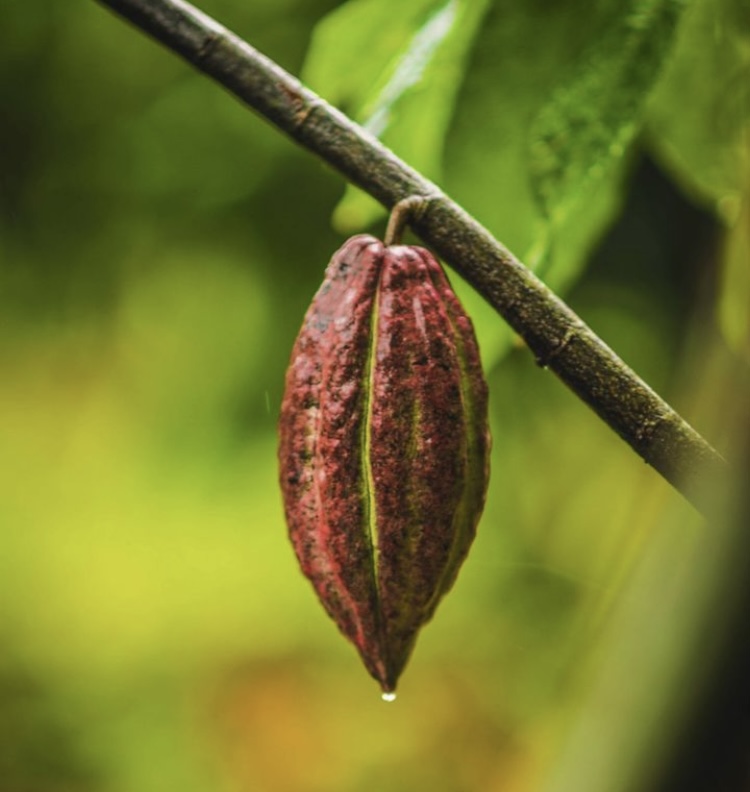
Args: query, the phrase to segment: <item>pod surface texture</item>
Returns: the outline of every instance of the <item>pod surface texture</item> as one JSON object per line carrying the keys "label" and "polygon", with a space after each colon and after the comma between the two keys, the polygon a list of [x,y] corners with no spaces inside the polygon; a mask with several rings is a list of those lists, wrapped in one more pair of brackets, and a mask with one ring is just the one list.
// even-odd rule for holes
{"label": "pod surface texture", "polygon": [[280,480],[290,537],[303,573],[310,579],[321,602],[345,636],[355,644],[366,667],[385,692],[393,691],[411,652],[420,627],[431,618],[441,597],[451,586],[474,538],[488,483],[490,439],[487,420],[487,391],[473,328],[438,262],[426,248],[402,245],[387,247],[373,236],[361,235],[349,239],[330,261],[323,282],[307,312],[290,359],[280,417]]}

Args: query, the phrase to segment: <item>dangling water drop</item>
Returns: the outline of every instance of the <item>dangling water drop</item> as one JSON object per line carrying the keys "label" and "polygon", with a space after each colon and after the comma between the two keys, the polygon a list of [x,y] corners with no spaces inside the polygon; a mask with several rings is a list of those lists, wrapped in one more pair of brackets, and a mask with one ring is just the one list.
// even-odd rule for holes
{"label": "dangling water drop", "polygon": [[383,701],[388,702],[392,702],[396,700],[397,694],[391,691],[392,692],[383,692],[381,697]]}

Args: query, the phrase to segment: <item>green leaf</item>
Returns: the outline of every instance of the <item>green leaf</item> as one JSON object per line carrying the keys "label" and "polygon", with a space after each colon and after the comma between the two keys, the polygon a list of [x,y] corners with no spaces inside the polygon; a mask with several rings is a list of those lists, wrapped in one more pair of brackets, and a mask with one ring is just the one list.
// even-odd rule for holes
{"label": "green leaf", "polygon": [[720,289],[718,309],[719,325],[725,338],[732,349],[750,364],[750,198],[746,197],[745,202],[728,233],[724,251],[722,280]]}
{"label": "green leaf", "polygon": [[582,53],[572,69],[557,85],[532,122],[530,137],[529,166],[534,194],[544,213],[554,223],[562,222],[573,204],[586,197],[586,192],[592,181],[606,176],[620,160],[641,124],[645,102],[660,72],[666,56],[671,50],[675,32],[683,7],[683,0],[633,0],[622,4],[620,12]]}
{"label": "green leaf", "polygon": [[[625,145],[638,130],[643,103],[656,75],[654,66],[669,50],[667,18],[675,17],[679,6],[672,0],[631,0],[627,2],[576,0],[552,4],[539,0],[524,3],[496,0],[482,24],[446,145],[445,180],[447,191],[558,292],[563,292],[579,277],[594,246],[619,211],[629,164]],[[490,315],[475,322],[480,341],[498,357],[510,347],[513,336],[507,329],[492,329]],[[570,135],[553,158],[549,142],[544,143],[545,130],[574,128],[581,118],[594,127],[579,139]],[[458,290],[469,311],[478,299]],[[647,56],[652,73],[645,73],[638,60]],[[539,199],[544,193],[547,209]]]}
{"label": "green leaf", "polygon": [[[302,78],[329,100],[340,105],[414,167],[432,179],[440,178],[444,140],[452,115],[456,95],[464,74],[465,60],[487,5],[487,0],[409,0],[353,0],[326,17],[317,27]],[[335,213],[334,223],[342,231],[360,230],[383,213],[382,207],[362,192],[350,186]]]}
{"label": "green leaf", "polygon": [[749,235],[750,177],[750,16],[746,0],[698,0],[687,16],[677,45],[675,58],[648,108],[652,146],[660,160],[687,192],[712,209],[728,227],[717,310],[720,328],[727,342],[737,353],[750,359],[750,242]]}
{"label": "green leaf", "polygon": [[394,62],[425,18],[436,5],[435,0],[409,0],[399,5],[391,0],[349,0],[327,15],[316,25],[301,74],[304,82],[352,116],[359,117],[370,93],[382,88],[387,70],[392,71]]}
{"label": "green leaf", "polygon": [[730,218],[737,213],[741,193],[747,190],[750,179],[750,17],[746,0],[698,0],[687,15],[676,46],[675,56],[649,106],[648,122],[653,147],[660,159],[688,191],[712,205],[717,212]]}

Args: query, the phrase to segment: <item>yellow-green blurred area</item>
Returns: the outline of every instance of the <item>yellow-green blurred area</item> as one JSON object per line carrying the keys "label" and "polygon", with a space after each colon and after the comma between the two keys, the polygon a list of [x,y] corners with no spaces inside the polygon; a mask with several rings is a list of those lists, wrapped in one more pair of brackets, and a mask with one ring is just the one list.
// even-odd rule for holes
{"label": "yellow-green blurred area", "polygon": [[[0,792],[493,792],[646,790],[666,759],[689,704],[705,682],[724,622],[733,614],[732,584],[745,547],[726,524],[707,528],[695,511],[521,346],[488,358],[494,443],[490,492],[477,540],[455,586],[422,634],[393,704],[385,704],[354,653],[324,613],[298,569],[284,526],[276,468],[276,420],[290,347],[328,259],[344,239],[330,223],[344,181],[160,46],[93,3],[4,3],[0,18]],[[596,332],[726,454],[736,453],[747,424],[748,364],[717,330],[716,308],[726,244],[732,252],[733,299],[747,291],[747,226],[737,221],[731,233],[642,148],[636,148],[613,225],[592,242],[587,272],[565,296]],[[316,22],[337,5],[333,0],[206,0],[202,7],[294,73],[299,72]],[[472,141],[455,121],[447,175],[472,160]],[[513,203],[512,184],[498,196],[489,189],[472,197],[480,219]],[[747,312],[739,306],[733,326],[742,344]]]}

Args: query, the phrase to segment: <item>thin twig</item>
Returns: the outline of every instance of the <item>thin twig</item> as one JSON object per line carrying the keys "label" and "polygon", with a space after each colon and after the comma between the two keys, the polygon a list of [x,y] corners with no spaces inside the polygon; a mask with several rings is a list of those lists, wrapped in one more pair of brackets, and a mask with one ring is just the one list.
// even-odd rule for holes
{"label": "thin twig", "polygon": [[345,177],[389,208],[413,194],[428,199],[426,207],[409,221],[415,232],[441,257],[477,289],[525,341],[540,365],[551,370],[656,470],[700,510],[705,511],[713,500],[715,488],[728,478],[728,465],[712,446],[652,390],[603,343],[582,320],[487,231],[437,187],[399,159],[372,136],[240,38],[183,0],[96,0],[121,15],[194,65],[299,143],[334,167]]}

